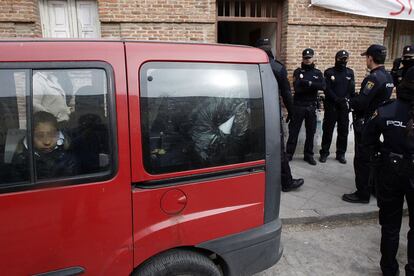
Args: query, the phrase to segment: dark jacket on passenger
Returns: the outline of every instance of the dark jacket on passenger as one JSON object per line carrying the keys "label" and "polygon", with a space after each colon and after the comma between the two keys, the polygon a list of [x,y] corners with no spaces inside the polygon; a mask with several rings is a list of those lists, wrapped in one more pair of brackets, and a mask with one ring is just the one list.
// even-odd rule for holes
{"label": "dark jacket on passenger", "polygon": [[[37,179],[55,178],[62,177],[73,176],[78,173],[78,165],[75,157],[72,153],[68,151],[68,143],[63,143],[62,145],[58,145],[53,151],[46,153],[33,152]],[[30,171],[29,169],[30,163],[29,159],[30,157],[25,138],[20,141],[14,154],[12,162],[16,171],[15,175],[16,181],[26,181],[30,179]]]}

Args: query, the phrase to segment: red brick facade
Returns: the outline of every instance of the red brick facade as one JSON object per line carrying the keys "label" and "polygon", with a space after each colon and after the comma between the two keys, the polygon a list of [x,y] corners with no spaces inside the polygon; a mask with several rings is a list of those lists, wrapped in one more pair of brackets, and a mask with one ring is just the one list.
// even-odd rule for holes
{"label": "red brick facade", "polygon": [[[361,81],[365,73],[365,60],[358,55],[372,43],[383,43],[386,20],[365,17],[336,12],[316,7],[309,7],[310,0],[279,0],[283,2],[281,44],[281,60],[286,63],[290,74],[299,64],[301,60],[301,51],[307,47],[315,48],[316,54],[317,66],[322,70],[332,66],[334,56],[337,50],[344,49],[348,50],[351,55],[349,66],[355,69],[357,74],[357,81]],[[212,0],[154,0],[150,1],[134,0],[98,0],[98,11],[102,38],[120,38],[146,40],[188,41],[217,42],[216,1]],[[39,6],[38,0],[2,0],[0,7],[0,37],[41,37],[42,33],[40,25]]]}
{"label": "red brick facade", "polygon": [[283,36],[282,59],[285,61],[290,73],[301,63],[301,53],[303,49],[309,47],[314,49],[316,54],[315,56],[317,67],[323,71],[327,68],[333,66],[335,53],[339,50],[344,49],[348,50],[350,54],[349,66],[355,70],[358,84],[362,79],[366,73],[366,69],[365,59],[359,55],[371,44],[375,43],[382,44],[387,20],[352,15],[333,11],[313,6],[309,7],[310,0],[289,0],[284,9],[284,22],[285,24]]}
{"label": "red brick facade", "polygon": [[0,37],[42,37],[41,31],[39,14],[38,9],[38,2],[31,0],[1,0],[0,9]]}

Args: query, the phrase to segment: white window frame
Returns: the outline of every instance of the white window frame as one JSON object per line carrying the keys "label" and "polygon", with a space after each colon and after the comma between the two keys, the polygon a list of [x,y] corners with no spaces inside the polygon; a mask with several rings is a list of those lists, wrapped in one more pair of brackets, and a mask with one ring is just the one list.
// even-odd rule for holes
{"label": "white window frame", "polygon": [[[59,1],[66,2],[68,5],[69,29],[70,34],[70,38],[81,38],[80,36],[79,27],[80,23],[78,19],[77,10],[77,0],[54,0]],[[53,37],[51,31],[50,26],[50,22],[48,12],[48,0],[39,0],[39,10],[40,14],[43,37],[51,38]],[[97,38],[101,38],[101,30],[99,18],[99,12],[96,22]],[[97,0],[96,5],[98,6]]]}

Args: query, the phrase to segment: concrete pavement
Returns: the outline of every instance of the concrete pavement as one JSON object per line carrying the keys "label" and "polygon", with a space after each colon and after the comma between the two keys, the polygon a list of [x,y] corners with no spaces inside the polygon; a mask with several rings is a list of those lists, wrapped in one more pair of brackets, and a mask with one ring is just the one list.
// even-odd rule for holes
{"label": "concrete pavement", "polygon": [[[284,252],[280,261],[274,266],[263,272],[257,274],[254,276],[272,276],[276,275],[281,276],[329,276],[333,275],[338,276],[378,276],[382,275],[379,264],[380,258],[380,227],[376,219],[366,220],[336,223],[320,223],[301,225],[285,225],[282,232],[282,241],[284,248]],[[407,261],[407,243],[406,234],[408,230],[408,219],[406,216],[403,220],[402,228],[400,232],[399,250],[397,255],[397,259],[399,263],[401,275],[405,275],[404,270],[404,266]]]}
{"label": "concrete pavement", "polygon": [[[349,193],[355,191],[355,186],[353,165],[353,154],[347,154],[348,163],[344,165],[335,160],[335,154],[331,154],[326,163],[319,163],[314,167],[303,161],[303,156],[295,156],[290,163],[293,177],[296,178],[304,178],[305,184],[297,190],[285,193],[282,191],[280,215],[284,223],[305,223],[319,221],[329,219],[368,218],[377,216],[378,209],[376,205],[376,199],[372,196],[369,204],[354,204],[343,201],[341,198],[344,193]],[[319,158],[319,155],[315,155],[315,159]]]}

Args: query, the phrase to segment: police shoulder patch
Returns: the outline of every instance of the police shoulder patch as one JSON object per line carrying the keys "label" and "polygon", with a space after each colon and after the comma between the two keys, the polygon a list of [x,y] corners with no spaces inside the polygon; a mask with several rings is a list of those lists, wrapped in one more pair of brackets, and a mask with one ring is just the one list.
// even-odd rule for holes
{"label": "police shoulder patch", "polygon": [[368,81],[365,85],[362,91],[363,94],[366,95],[370,94],[371,90],[374,88],[375,84],[373,81]]}
{"label": "police shoulder patch", "polygon": [[371,81],[368,81],[365,87],[366,89],[371,90],[375,85],[375,83]]}

